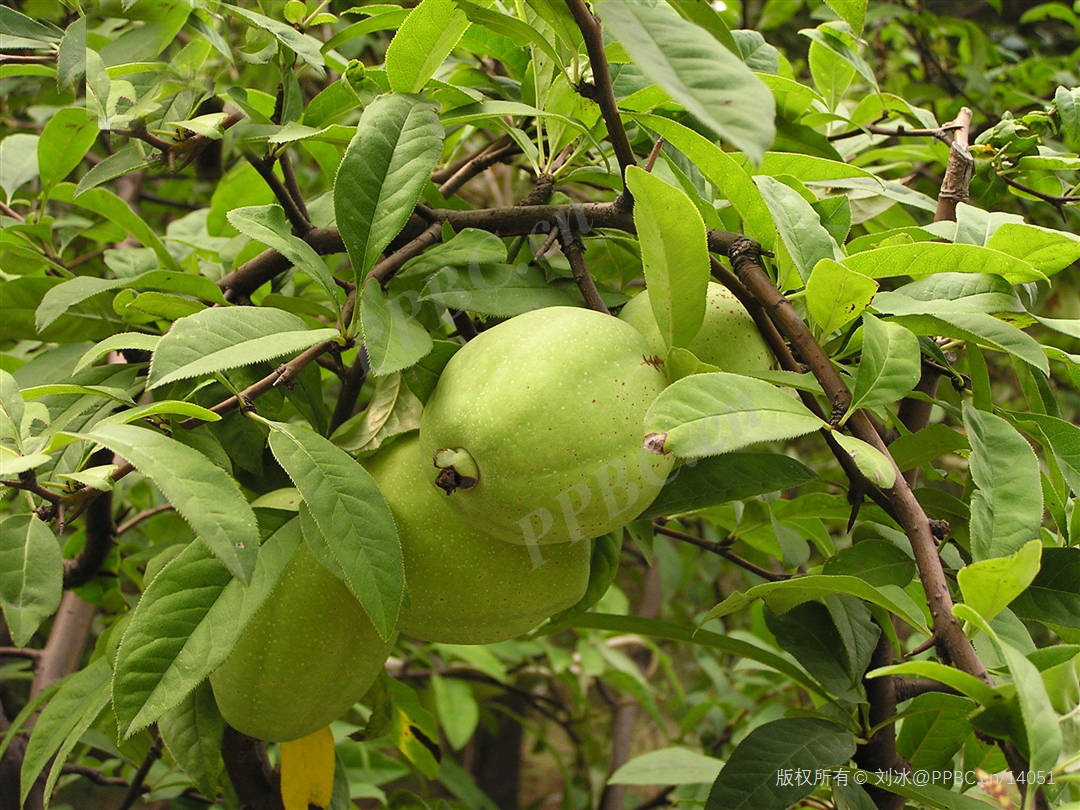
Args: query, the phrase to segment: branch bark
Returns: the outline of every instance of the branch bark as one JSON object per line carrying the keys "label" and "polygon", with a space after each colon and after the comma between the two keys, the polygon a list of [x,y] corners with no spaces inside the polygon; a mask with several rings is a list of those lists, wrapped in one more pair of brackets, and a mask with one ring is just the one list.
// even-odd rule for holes
{"label": "branch bark", "polygon": [[[636,165],[636,161],[617,109],[599,22],[586,6],[584,0],[567,0],[568,7],[582,33],[593,75],[596,93],[582,92],[597,102],[608,131],[608,138],[612,145],[623,176],[629,166]],[[624,191],[617,202],[622,209],[629,210],[632,201],[624,182]],[[579,93],[584,89],[579,86]]]}

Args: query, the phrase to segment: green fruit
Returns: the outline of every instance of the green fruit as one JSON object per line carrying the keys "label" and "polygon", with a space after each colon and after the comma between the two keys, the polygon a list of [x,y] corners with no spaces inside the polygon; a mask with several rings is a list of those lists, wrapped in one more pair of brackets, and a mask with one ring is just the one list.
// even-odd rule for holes
{"label": "green fruit", "polygon": [[488,644],[519,636],[554,614],[576,603],[586,591],[589,578],[591,544],[586,541],[539,548],[510,545],[480,531],[447,503],[445,498],[425,476],[431,464],[420,455],[418,438],[414,435],[399,440],[364,463],[384,494],[397,523],[403,552],[408,597],[399,619],[399,630],[420,640],[445,643]]}
{"label": "green fruit", "polygon": [[227,660],[209,677],[217,703],[225,721],[244,734],[268,741],[285,741],[308,735],[342,716],[367,690],[382,669],[392,645],[381,639],[360,605],[344,584],[318,562],[305,543],[301,543],[269,597],[245,629]]}
{"label": "green fruit", "polygon": [[673,464],[673,458],[649,452],[643,446],[643,422],[647,409],[667,383],[648,345],[637,331],[612,316],[580,308],[550,307],[521,314],[482,333],[459,350],[446,366],[424,410],[420,431],[421,454],[435,463],[430,479],[449,493],[449,502],[477,527],[509,542],[528,545],[567,542],[606,534],[635,518],[655,497]]}
{"label": "green fruit", "polygon": [[[704,321],[699,331],[687,348],[700,360],[732,373],[752,373],[772,368],[773,356],[750,315],[730,291],[719,283],[709,282],[708,286]],[[619,318],[636,328],[646,338],[651,351],[665,357],[667,348],[653,315],[647,289],[629,301],[620,312]]]}

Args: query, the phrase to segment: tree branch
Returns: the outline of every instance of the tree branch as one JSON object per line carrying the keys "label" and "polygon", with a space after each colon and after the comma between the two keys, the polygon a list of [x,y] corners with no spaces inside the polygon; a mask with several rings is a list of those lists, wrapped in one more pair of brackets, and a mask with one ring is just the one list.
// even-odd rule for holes
{"label": "tree branch", "polygon": [[[94,578],[111,550],[115,539],[115,528],[112,515],[112,491],[103,493],[91,501],[86,508],[84,521],[86,538],[84,546],[74,558],[64,561],[63,585],[66,590],[82,586]],[[110,460],[112,456],[111,451],[103,450],[91,457],[90,465],[102,462],[94,460],[96,456],[107,455]]]}
{"label": "tree branch", "polygon": [[567,235],[560,230],[559,237],[563,253],[569,262],[574,279],[582,294],[588,307],[593,310],[607,314],[611,313],[601,297],[594,281],[589,272],[585,262],[583,246],[580,237],[576,234]]}
{"label": "tree branch", "polygon": [[740,567],[768,581],[782,581],[792,578],[789,574],[769,571],[754,564],[742,558],[730,551],[730,545],[729,541],[711,542],[685,532],[669,528],[658,522],[653,522],[653,531],[668,537],[689,543],[710,552],[718,555]]}
{"label": "tree branch", "polygon": [[226,724],[223,735],[222,752],[225,767],[243,810],[283,810],[278,779],[267,759],[264,744],[237,731]]}
{"label": "tree branch", "polygon": [[478,153],[470,158],[439,186],[439,191],[445,199],[452,196],[471,179],[491,166],[517,154],[520,150],[516,143],[508,135],[504,135],[492,142]]}
{"label": "tree branch", "polygon": [[297,201],[273,171],[274,160],[261,158],[249,151],[244,151],[245,158],[259,174],[267,184],[281,206],[295,233],[300,236],[305,235],[312,229],[312,225]]}
{"label": "tree branch", "polygon": [[[989,683],[986,670],[952,613],[953,603],[927,516],[898,469],[895,483],[886,493],[892,507],[891,512],[909,538],[930,609],[936,637],[944,657],[964,671]],[[840,407],[846,410],[850,394],[829,359],[792,306],[769,279],[760,263],[758,245],[747,239],[732,247],[731,258],[737,277],[762,303],[778,328],[799,349],[836,411]],[[854,434],[874,447],[891,461],[892,457],[878,433],[861,412],[856,412],[849,422]]]}
{"label": "tree branch", "polygon": [[[586,7],[584,0],[565,0],[582,34],[592,69],[595,92],[590,92],[579,85],[578,91],[595,101],[599,106],[623,176],[629,166],[637,164],[620,117],[614,95],[599,22]],[[630,197],[624,182],[621,207],[629,208]]]}

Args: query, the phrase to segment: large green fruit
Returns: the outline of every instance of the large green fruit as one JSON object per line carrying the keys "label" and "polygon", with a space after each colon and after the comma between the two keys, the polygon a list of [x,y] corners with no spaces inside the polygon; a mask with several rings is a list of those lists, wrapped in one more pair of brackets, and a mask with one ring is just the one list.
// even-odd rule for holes
{"label": "large green fruit", "polygon": [[589,579],[590,541],[533,548],[508,544],[478,530],[449,504],[427,477],[430,461],[421,457],[416,434],[397,441],[365,463],[392,509],[402,546],[408,597],[399,619],[399,630],[420,640],[448,643],[475,644],[493,643],[521,635],[555,613],[576,603],[584,595]]}
{"label": "large green fruit", "polygon": [[648,407],[667,383],[648,344],[635,329],[611,316],[580,308],[552,307],[527,312],[483,332],[458,351],[447,364],[425,408],[420,429],[420,452],[436,466],[430,468],[430,479],[449,493],[449,502],[474,525],[509,542],[530,545],[566,542],[603,535],[633,520],[655,497],[673,464],[673,457],[652,453],[643,448],[643,422]]}
{"label": "large green fruit", "polygon": [[[700,360],[732,373],[751,373],[768,370],[772,364],[772,355],[749,313],[728,289],[715,282],[709,282],[707,291],[705,316],[701,328],[687,348]],[[633,326],[646,338],[652,352],[665,356],[666,346],[653,315],[647,289],[629,301],[620,312],[619,318]]]}
{"label": "large green fruit", "polygon": [[209,677],[215,697],[225,721],[244,734],[268,741],[285,741],[308,735],[342,716],[367,690],[381,670],[392,646],[381,639],[360,605],[344,584],[317,561],[305,543],[301,543],[271,594],[246,627],[227,660]]}

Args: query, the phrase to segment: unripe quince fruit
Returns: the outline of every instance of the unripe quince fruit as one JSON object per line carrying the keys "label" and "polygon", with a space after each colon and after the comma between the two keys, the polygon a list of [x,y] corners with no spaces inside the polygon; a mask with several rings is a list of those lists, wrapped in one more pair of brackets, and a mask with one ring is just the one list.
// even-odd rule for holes
{"label": "unripe quince fruit", "polygon": [[481,333],[450,358],[425,408],[420,426],[420,453],[434,462],[429,478],[449,493],[449,501],[471,524],[509,542],[528,545],[566,542],[603,535],[630,522],[655,498],[673,464],[673,457],[650,452],[643,447],[643,422],[647,409],[667,383],[658,359],[638,331],[613,317],[582,308],[552,307],[526,312]]}
{"label": "unripe quince fruit", "polygon": [[[718,367],[723,371],[735,373],[751,373],[769,370],[774,358],[749,313],[727,288],[717,282],[708,282],[705,316],[700,330],[687,347],[701,361]],[[626,303],[619,315],[620,319],[634,326],[645,338],[652,352],[665,356],[667,348],[654,318],[647,289]]]}
{"label": "unripe quince fruit", "polygon": [[360,604],[342,582],[318,562],[305,543],[301,543],[266,601],[245,628],[227,660],[209,677],[216,701],[225,720],[243,734],[269,741],[287,741],[308,735],[342,716],[368,689],[382,669],[392,645],[381,639]]}
{"label": "unripe quince fruit", "polygon": [[416,434],[400,439],[364,463],[382,491],[397,523],[403,553],[408,598],[399,617],[399,630],[420,640],[445,643],[486,644],[517,637],[552,615],[576,603],[584,595],[589,579],[591,541],[568,543],[541,548],[510,545],[482,532],[446,502],[446,497],[433,486],[427,473],[432,464],[421,455]]}

